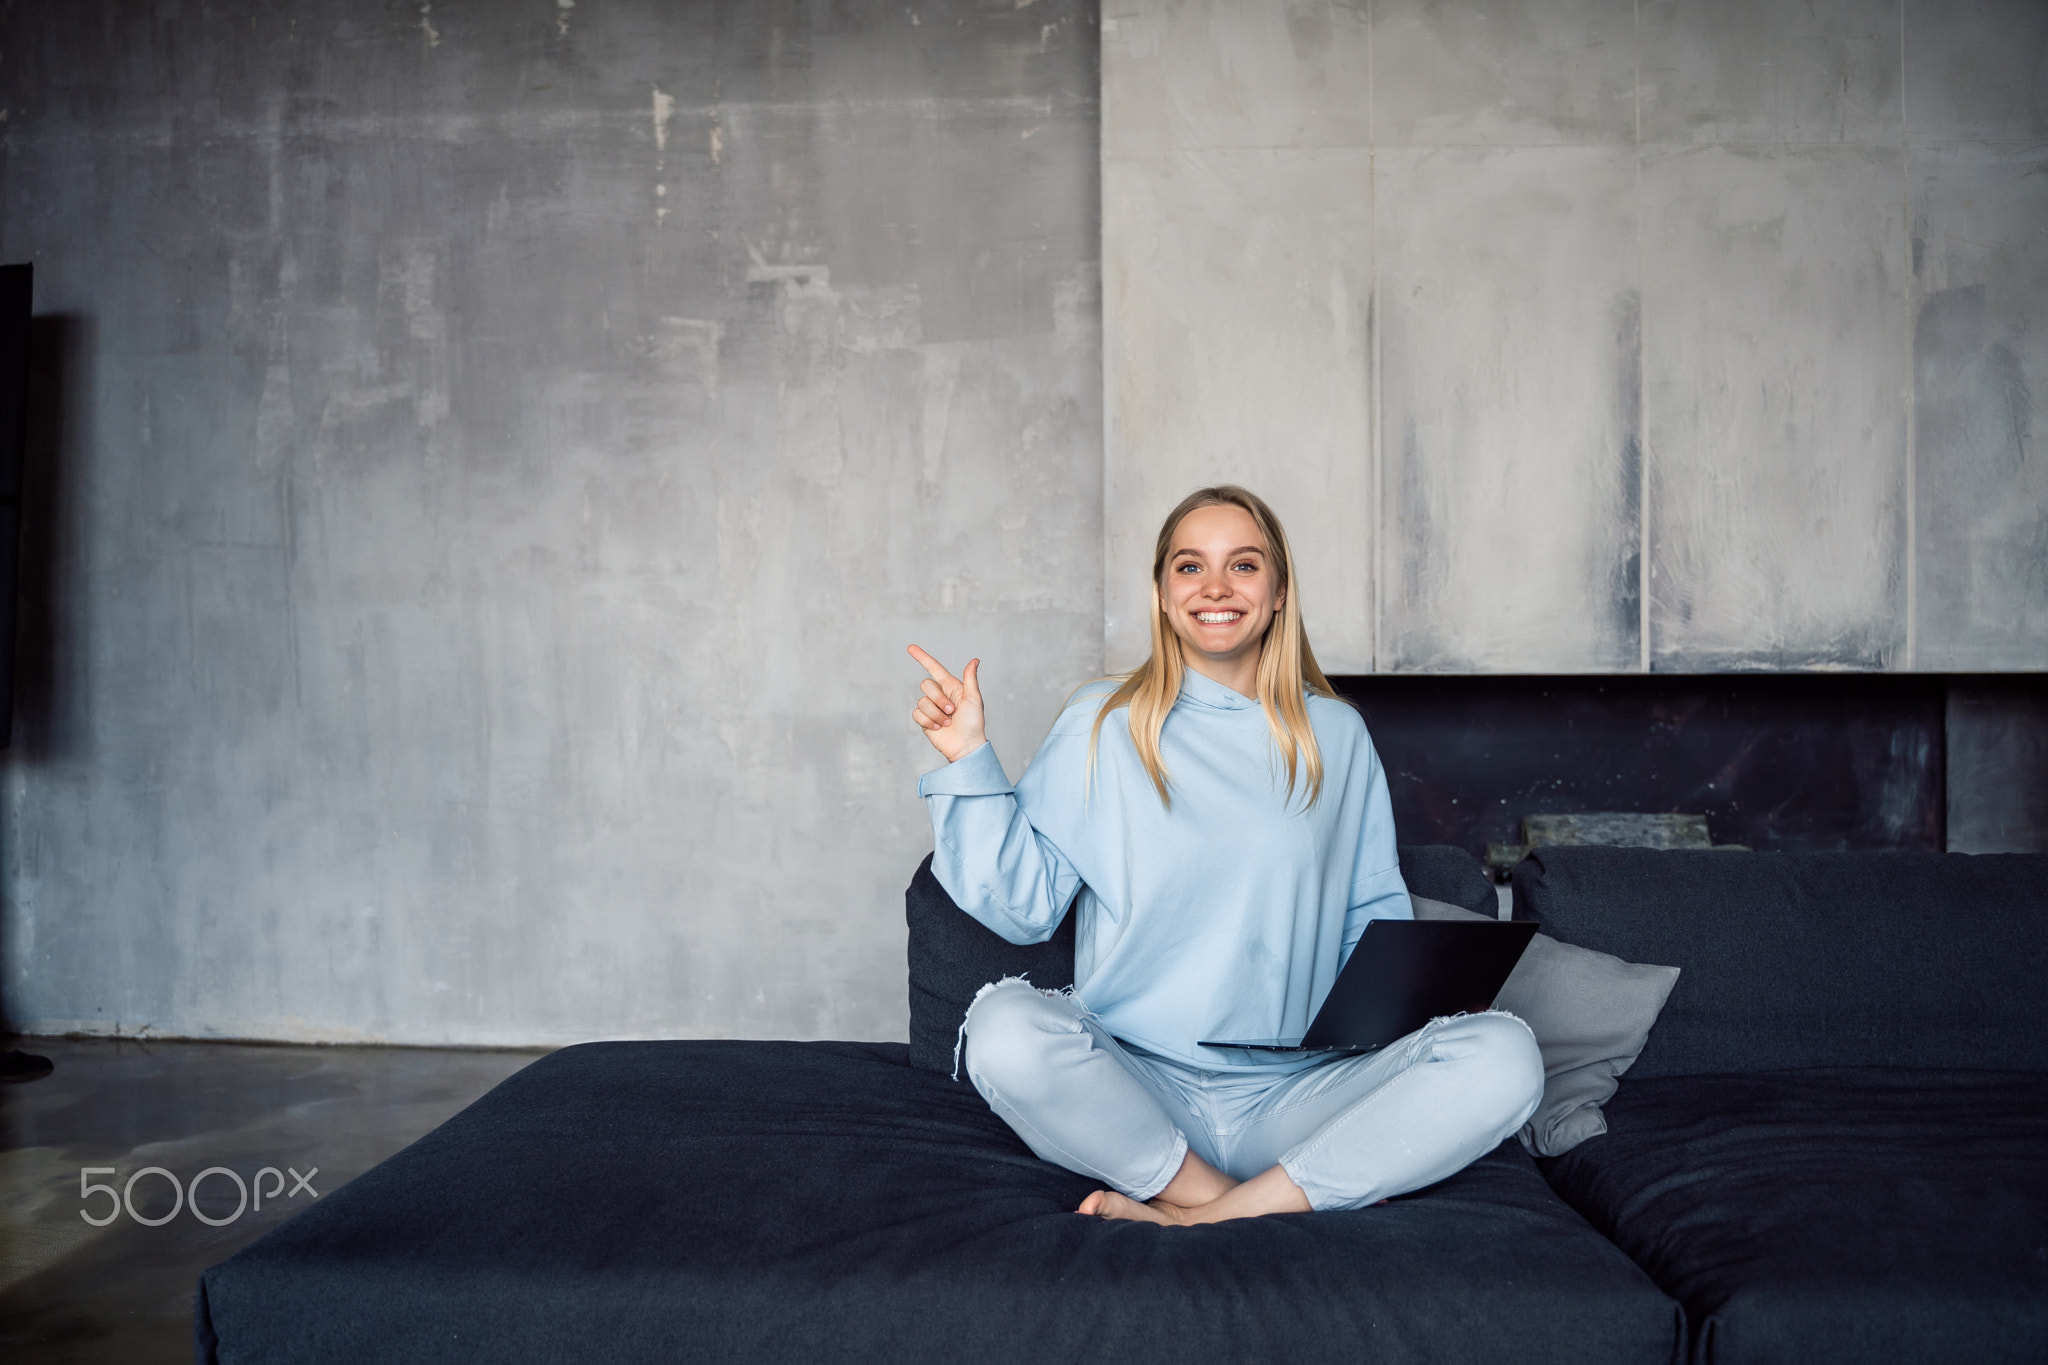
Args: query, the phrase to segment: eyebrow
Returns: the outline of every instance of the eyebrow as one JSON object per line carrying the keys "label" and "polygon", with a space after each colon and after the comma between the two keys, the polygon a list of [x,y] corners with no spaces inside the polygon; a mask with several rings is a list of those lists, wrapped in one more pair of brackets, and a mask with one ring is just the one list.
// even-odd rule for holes
{"label": "eyebrow", "polygon": [[[1235,548],[1227,553],[1226,557],[1249,553],[1264,555],[1265,551],[1263,547],[1247,545]],[[1172,552],[1175,558],[1184,555],[1199,555],[1201,551],[1192,547],[1183,547]]]}

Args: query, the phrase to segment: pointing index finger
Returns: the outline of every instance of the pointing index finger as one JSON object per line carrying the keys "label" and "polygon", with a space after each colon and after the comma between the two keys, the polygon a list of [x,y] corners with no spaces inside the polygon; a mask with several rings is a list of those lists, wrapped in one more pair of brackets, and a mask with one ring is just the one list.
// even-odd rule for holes
{"label": "pointing index finger", "polygon": [[920,663],[934,680],[943,683],[958,681],[935,659],[916,645],[908,645],[908,651],[916,661]]}

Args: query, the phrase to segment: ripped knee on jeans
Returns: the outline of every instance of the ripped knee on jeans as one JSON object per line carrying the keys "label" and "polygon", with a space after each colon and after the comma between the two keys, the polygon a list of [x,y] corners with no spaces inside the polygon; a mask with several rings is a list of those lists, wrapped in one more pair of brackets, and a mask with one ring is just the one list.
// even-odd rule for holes
{"label": "ripped knee on jeans", "polygon": [[977,1010],[985,1000],[1009,987],[1014,987],[1030,992],[1032,996],[1069,1001],[1073,1003],[1081,1016],[1086,1018],[1087,1012],[1080,1004],[1071,985],[1061,988],[1040,988],[1033,986],[1025,976],[1007,976],[981,986],[969,1003],[957,1032],[952,1079],[956,1081],[960,1080],[960,1067],[969,1029]]}

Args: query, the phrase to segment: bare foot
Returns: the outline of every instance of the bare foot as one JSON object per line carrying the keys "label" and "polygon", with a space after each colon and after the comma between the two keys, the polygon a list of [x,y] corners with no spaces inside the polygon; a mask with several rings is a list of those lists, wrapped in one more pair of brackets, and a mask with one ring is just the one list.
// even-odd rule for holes
{"label": "bare foot", "polygon": [[1189,1221],[1186,1210],[1176,1205],[1157,1200],[1149,1204],[1141,1203],[1113,1191],[1098,1190],[1083,1200],[1077,1211],[1082,1214],[1101,1218],[1151,1222],[1164,1225],[1182,1225]]}
{"label": "bare foot", "polygon": [[1163,1203],[1186,1209],[1193,1209],[1214,1201],[1236,1186],[1238,1181],[1209,1165],[1190,1148],[1175,1176],[1150,1202],[1156,1205]]}
{"label": "bare foot", "polygon": [[1232,1184],[1222,1194],[1204,1203],[1182,1206],[1158,1197],[1146,1205],[1111,1191],[1098,1190],[1083,1200],[1077,1211],[1090,1216],[1177,1225],[1209,1223],[1282,1212],[1308,1212],[1311,1207],[1309,1200],[1278,1165],[1248,1181]]}

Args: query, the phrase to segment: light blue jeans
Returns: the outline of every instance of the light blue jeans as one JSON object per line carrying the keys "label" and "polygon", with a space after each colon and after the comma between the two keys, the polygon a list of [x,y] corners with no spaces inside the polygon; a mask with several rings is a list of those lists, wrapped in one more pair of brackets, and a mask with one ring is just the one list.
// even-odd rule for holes
{"label": "light blue jeans", "polygon": [[1317,1210],[1358,1208],[1444,1179],[1492,1149],[1526,1122],[1542,1097],[1543,1067],[1533,1035],[1517,1017],[1498,1012],[1440,1018],[1376,1053],[1340,1055],[1306,1069],[1269,1074],[1207,1071],[1121,1045],[1069,995],[1044,993],[1013,977],[984,988],[969,1008],[962,1030],[965,1068],[971,1083],[1035,1154],[1143,1202],[1157,1195],[1173,1178],[1191,1148],[1213,1167],[1241,1181],[1279,1164]]}

